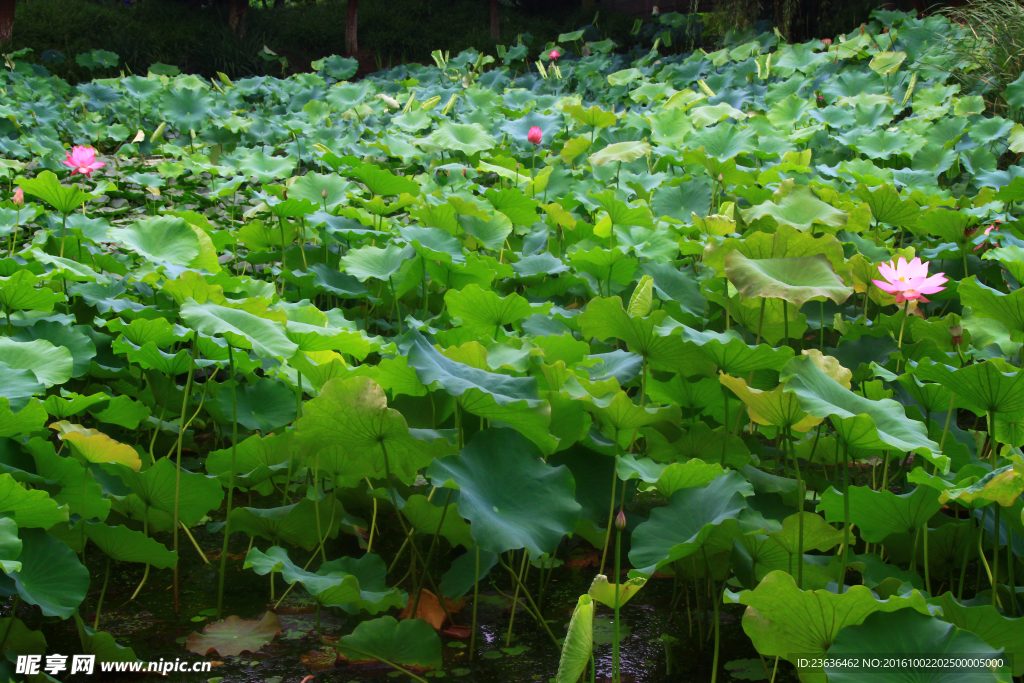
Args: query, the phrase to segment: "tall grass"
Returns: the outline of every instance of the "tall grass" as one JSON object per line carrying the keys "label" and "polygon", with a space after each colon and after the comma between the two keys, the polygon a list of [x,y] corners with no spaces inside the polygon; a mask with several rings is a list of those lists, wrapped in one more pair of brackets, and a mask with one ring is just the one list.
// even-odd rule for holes
{"label": "tall grass", "polygon": [[966,36],[949,41],[949,47],[963,64],[954,74],[965,90],[985,95],[986,100],[994,111],[1005,113],[1010,109],[1006,104],[1004,93],[1005,87],[1024,73],[1024,5],[1016,0],[977,0],[965,6],[945,9],[943,13],[953,21],[967,28]]}

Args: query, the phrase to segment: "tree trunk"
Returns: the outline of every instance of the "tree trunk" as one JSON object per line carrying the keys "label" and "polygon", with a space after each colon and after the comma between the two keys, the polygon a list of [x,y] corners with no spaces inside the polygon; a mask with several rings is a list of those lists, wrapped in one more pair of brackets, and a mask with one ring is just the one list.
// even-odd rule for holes
{"label": "tree trunk", "polygon": [[229,26],[231,30],[235,35],[240,37],[244,34],[246,13],[249,5],[249,0],[231,0],[229,12]]}
{"label": "tree trunk", "polygon": [[358,42],[358,0],[348,0],[347,5],[347,10],[345,48],[348,56],[355,57],[359,51]]}
{"label": "tree trunk", "polygon": [[0,0],[0,45],[8,42],[12,37],[15,14],[15,0]]}
{"label": "tree trunk", "polygon": [[490,23],[491,39],[498,40],[500,35],[499,26],[498,4],[498,0],[490,0]]}

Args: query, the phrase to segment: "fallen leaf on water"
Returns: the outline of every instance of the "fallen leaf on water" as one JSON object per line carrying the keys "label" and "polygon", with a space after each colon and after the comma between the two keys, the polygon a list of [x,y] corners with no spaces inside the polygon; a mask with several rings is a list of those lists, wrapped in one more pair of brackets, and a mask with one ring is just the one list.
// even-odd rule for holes
{"label": "fallen leaf on water", "polygon": [[275,613],[267,611],[260,620],[244,620],[234,615],[223,620],[209,624],[204,628],[202,634],[192,631],[185,643],[187,649],[192,652],[204,656],[213,651],[222,656],[235,656],[244,651],[256,652],[281,632],[280,624]]}
{"label": "fallen leaf on water", "polygon": [[[424,589],[418,603],[416,617],[424,620],[437,630],[440,630],[446,620],[445,612],[436,596],[428,590]],[[445,598],[445,605],[450,613],[457,613],[465,604],[465,600],[453,601]],[[401,620],[410,618],[414,596],[410,595],[406,605],[399,617]]]}

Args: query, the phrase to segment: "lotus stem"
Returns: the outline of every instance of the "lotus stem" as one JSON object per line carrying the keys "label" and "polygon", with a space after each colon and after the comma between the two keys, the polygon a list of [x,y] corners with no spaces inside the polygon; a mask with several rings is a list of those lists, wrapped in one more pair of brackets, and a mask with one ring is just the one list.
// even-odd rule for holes
{"label": "lotus stem", "polygon": [[843,493],[844,513],[844,541],[842,545],[842,553],[839,577],[839,594],[845,594],[845,578],[849,545],[852,541],[852,535],[850,532],[850,512],[849,495],[850,473],[848,455],[848,442],[843,439],[843,453],[844,475]]}
{"label": "lotus stem", "polygon": [[941,438],[939,450],[941,452],[947,435],[952,414],[953,414],[956,394],[951,394],[950,404],[948,409],[942,436]]}
{"label": "lotus stem", "polygon": [[931,584],[930,579],[929,556],[928,533],[928,521],[926,520],[922,527],[924,560],[925,582],[926,591],[931,595]]}
{"label": "lotus stem", "polygon": [[719,605],[721,599],[724,594],[725,584],[723,584],[723,588],[721,594],[716,589],[717,596],[713,600],[713,614],[715,622],[714,627],[714,637],[715,639],[713,661],[713,667],[711,683],[716,683],[717,678],[721,639],[720,636],[720,628]]}
{"label": "lotus stem", "polygon": [[[373,497],[373,510],[370,531],[366,551],[369,555],[372,551],[372,546],[376,525],[376,521],[378,509],[378,502],[376,497]],[[367,476],[366,480],[372,494],[373,485]]]}
{"label": "lotus stem", "polygon": [[[443,524],[450,502],[453,489],[447,489],[446,497],[437,529],[435,533],[424,564],[424,576],[429,572],[429,566],[440,535]],[[424,580],[422,576],[416,586],[415,597],[412,607],[411,618],[416,618],[417,611],[423,588]],[[443,596],[438,595],[438,601],[443,600]]]}
{"label": "lotus stem", "polygon": [[968,530],[967,547],[964,551],[964,556],[962,562],[959,582],[959,586],[957,592],[957,601],[962,600],[962,597],[968,562],[971,536],[974,530],[974,516],[968,509],[969,515],[968,520]]}
{"label": "lotus stem", "polygon": [[604,568],[611,536],[612,525],[614,517],[615,497],[616,488],[618,480],[617,469],[619,443],[618,441],[619,431],[616,427],[614,434],[614,461],[612,471],[612,486],[607,528],[599,574],[604,574]]}
{"label": "lotus stem", "polygon": [[474,594],[472,616],[471,637],[469,657],[469,661],[472,662],[475,654],[475,645],[477,630],[477,613],[479,593],[480,557],[480,548],[478,544],[475,547],[475,563],[474,586]]}
{"label": "lotus stem", "polygon": [[[898,349],[902,350],[902,342],[906,320],[909,306],[909,300],[907,300],[904,306],[903,313],[898,341]],[[897,358],[896,372],[899,372],[900,363],[903,358]]]}
{"label": "lotus stem", "polygon": [[14,597],[14,602],[11,611],[10,621],[8,623],[3,636],[0,640],[0,653],[2,653],[11,631],[14,623],[17,618],[16,614],[20,601],[20,594],[16,593]]}
{"label": "lotus stem", "polygon": [[518,577],[516,577],[516,585],[512,601],[510,619],[508,630],[506,637],[505,646],[509,648],[513,631],[514,620],[518,603],[518,596],[520,591],[520,587],[523,583],[523,574],[525,570],[529,553],[528,548],[524,550]]}
{"label": "lotus stem", "polygon": [[111,560],[109,556],[107,558],[104,580],[98,602],[92,630],[98,630],[101,614],[102,606],[108,584],[110,573],[110,566]]}
{"label": "lotus stem", "polygon": [[[394,489],[390,485],[391,476],[389,459],[385,443],[381,440],[380,445],[382,450],[385,467],[386,482],[393,506],[404,534],[410,540],[414,529],[410,531],[410,525],[407,525],[403,513],[397,504],[397,499]],[[413,553],[414,560],[419,559],[424,567],[424,574],[434,592],[438,597],[440,605],[445,614],[447,620],[451,623],[455,623],[444,602],[441,592],[437,587],[432,576],[426,570],[426,565],[420,556],[419,551],[414,542],[410,541],[409,543]]]}
{"label": "lotus stem", "polygon": [[615,601],[614,610],[613,663],[613,683],[619,683],[620,679],[620,607],[619,603],[621,570],[620,566],[621,558],[621,539],[622,531],[617,523],[616,528],[615,569]]}
{"label": "lotus stem", "polygon": [[221,620],[223,611],[223,601],[230,530],[230,520],[235,482],[235,468],[237,449],[238,426],[237,417],[237,395],[235,379],[235,366],[233,358],[233,346],[228,342],[228,353],[230,376],[232,383],[231,393],[232,397],[232,437],[230,471],[226,505],[226,514],[219,575],[216,619]]}
{"label": "lotus stem", "polygon": [[551,631],[541,612],[537,607],[533,599],[526,586],[520,581],[514,571],[506,564],[499,554],[498,561],[510,574],[514,578],[529,602],[534,618],[540,623],[554,643],[557,649],[561,650],[561,646]]}
{"label": "lotus stem", "polygon": [[[182,442],[186,427],[186,411],[189,400],[195,364],[195,357],[198,352],[197,341],[198,335],[193,335],[192,353],[189,357],[189,365],[179,421],[179,429],[176,446],[176,461],[175,490],[173,516],[173,550],[176,556],[179,557],[179,506],[181,482],[181,462]],[[173,570],[173,599],[174,611],[176,616],[180,614],[179,594],[179,569],[177,560]]]}
{"label": "lotus stem", "polygon": [[321,529],[320,510],[320,493],[318,480],[319,464],[319,452],[315,459],[315,463],[313,479],[313,487],[315,499],[314,506],[316,525],[318,537],[321,541],[319,545],[320,554],[323,562],[326,562],[326,557],[324,549],[324,536]]}
{"label": "lotus stem", "polygon": [[341,645],[336,643],[332,643],[321,638],[323,643],[331,645],[339,649],[343,649],[350,650],[364,656],[369,657],[386,665],[398,671],[407,675],[411,678],[422,683],[427,683],[427,681],[408,670],[372,653],[361,650],[345,645]]}
{"label": "lotus stem", "polygon": [[198,544],[186,525],[181,521],[179,519],[179,524],[195,548],[205,564],[209,565],[210,561]]}
{"label": "lotus stem", "polygon": [[995,507],[993,554],[993,561],[990,579],[992,586],[992,606],[995,607],[998,595],[998,586],[999,554],[1001,539],[1001,506],[997,503]]}

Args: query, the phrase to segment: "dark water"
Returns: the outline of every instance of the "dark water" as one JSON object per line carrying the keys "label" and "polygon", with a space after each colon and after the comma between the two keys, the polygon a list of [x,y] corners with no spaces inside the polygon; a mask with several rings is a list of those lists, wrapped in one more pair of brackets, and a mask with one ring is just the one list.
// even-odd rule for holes
{"label": "dark water", "polygon": [[[197,528],[196,539],[212,561],[206,566],[185,536],[181,537],[181,617],[174,619],[171,570],[151,570],[147,583],[134,601],[128,601],[143,573],[142,565],[115,563],[104,601],[100,630],[111,632],[121,645],[130,646],[140,660],[203,660],[185,649],[183,639],[213,620],[198,613],[215,607],[220,537]],[[310,674],[318,681],[348,683],[411,679],[383,665],[339,662],[316,639],[313,601],[298,584],[277,610],[283,633],[259,651],[234,657],[207,656],[207,660],[218,662],[209,673],[171,674],[159,680],[272,683],[297,683]],[[497,591],[511,593],[510,582],[498,569],[491,572],[496,582],[482,581],[476,658],[469,663],[468,642],[441,633],[444,670],[422,674],[425,678],[490,683],[549,681],[557,672],[559,653],[544,630],[523,610],[516,611],[511,647],[505,648],[511,602]],[[669,611],[673,580],[653,579],[621,612],[622,625],[628,633],[621,645],[623,683],[701,683],[712,680],[713,638],[700,645],[697,605],[691,604],[689,619],[684,599],[673,618]],[[234,533],[229,555],[224,614],[257,620],[271,606],[269,578],[241,568],[249,538]],[[562,638],[579,595],[585,593],[598,568],[570,562],[554,570],[542,607],[554,636]],[[734,660],[753,659],[760,669],[759,657],[740,627],[741,607],[724,605],[720,611],[721,643],[717,681],[735,680],[724,666]],[[38,608],[23,605],[18,614],[32,628],[43,628],[51,653],[69,654],[82,652],[74,622],[40,618]],[[597,681],[611,680],[612,610],[599,605],[595,626]],[[321,618],[325,637],[346,635],[364,618],[326,609]],[[95,552],[87,561],[94,580],[88,599],[88,624],[92,624],[106,561]],[[341,537],[327,545],[328,558],[361,553],[352,537]],[[141,680],[139,674],[101,674],[71,677],[70,681]],[[668,674],[663,633],[677,639],[669,648],[674,670]],[[592,551],[582,542],[580,549],[566,544],[562,554],[578,557]],[[459,624],[471,624],[471,605],[467,605],[454,617]],[[787,664],[781,664],[776,681],[796,680]],[[713,612],[704,614],[705,637],[712,633]],[[390,560],[396,550],[385,541],[379,549]],[[276,574],[276,595],[279,599],[287,584]],[[301,566],[310,555],[292,553]],[[536,597],[536,575],[527,580]],[[737,670],[744,680],[758,680]],[[265,549],[268,543],[257,539],[258,546]],[[171,538],[157,538],[170,546]]]}

